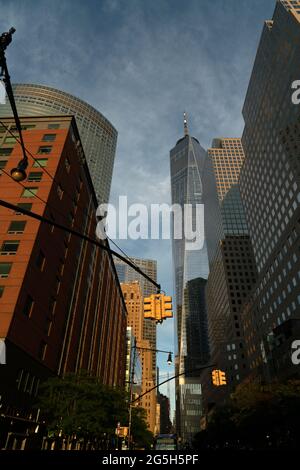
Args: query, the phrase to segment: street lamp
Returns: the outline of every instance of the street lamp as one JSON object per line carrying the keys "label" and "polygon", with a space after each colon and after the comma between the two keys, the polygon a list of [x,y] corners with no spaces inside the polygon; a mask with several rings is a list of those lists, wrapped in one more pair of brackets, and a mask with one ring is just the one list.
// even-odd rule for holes
{"label": "street lamp", "polygon": [[5,51],[7,47],[12,41],[12,36],[16,30],[12,27],[8,32],[3,33],[0,37],[0,78],[3,78],[4,83],[7,95],[8,96],[13,113],[15,122],[19,135],[20,139],[20,143],[23,155],[23,159],[18,163],[17,167],[12,169],[10,173],[12,178],[17,182],[22,181],[26,179],[26,169],[28,165],[28,160],[23,139],[22,130],[20,121],[17,110],[10,79],[5,56]]}

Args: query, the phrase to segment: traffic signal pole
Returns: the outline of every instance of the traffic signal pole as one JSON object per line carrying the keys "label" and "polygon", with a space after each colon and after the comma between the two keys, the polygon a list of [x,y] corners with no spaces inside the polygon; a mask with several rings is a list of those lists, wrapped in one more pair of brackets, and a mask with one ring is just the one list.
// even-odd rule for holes
{"label": "traffic signal pole", "polygon": [[194,372],[201,371],[216,366],[216,364],[210,364],[199,368],[191,369],[181,373],[177,374],[158,384],[145,392],[137,397],[136,399],[132,400],[131,404],[135,403],[136,402],[142,398],[142,397],[161,386],[162,385],[176,378],[189,373]]}

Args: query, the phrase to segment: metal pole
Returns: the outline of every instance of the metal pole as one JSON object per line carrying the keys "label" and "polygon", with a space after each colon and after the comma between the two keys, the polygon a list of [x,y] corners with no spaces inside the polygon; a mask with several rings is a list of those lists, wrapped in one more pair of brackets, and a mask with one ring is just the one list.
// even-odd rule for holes
{"label": "metal pole", "polygon": [[133,388],[135,371],[136,351],[137,351],[136,342],[136,338],[134,338],[133,355],[133,361],[131,374],[130,383],[130,392],[129,411],[129,416],[128,435],[128,448],[130,451],[131,443],[131,437],[132,417],[132,408]]}

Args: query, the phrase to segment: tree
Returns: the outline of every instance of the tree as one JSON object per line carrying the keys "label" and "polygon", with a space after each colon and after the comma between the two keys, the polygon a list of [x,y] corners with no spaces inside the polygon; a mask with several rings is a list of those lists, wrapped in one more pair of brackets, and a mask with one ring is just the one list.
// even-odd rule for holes
{"label": "tree", "polygon": [[195,436],[194,445],[199,448],[217,447],[222,448],[227,447],[259,449],[270,448],[283,448],[296,449],[300,440],[299,418],[300,414],[300,380],[291,380],[284,383],[276,382],[268,384],[254,383],[245,383],[238,386],[226,404],[215,408],[206,430],[199,433]]}
{"label": "tree", "polygon": [[118,421],[125,422],[128,418],[128,410],[127,397],[124,391],[116,388],[108,387],[100,383],[99,379],[83,371],[79,374],[68,374],[62,378],[56,377],[50,378],[41,386],[41,394],[37,406],[41,409],[41,413],[45,418],[49,435],[81,438],[86,441],[97,441],[103,438],[104,435],[113,435]]}
{"label": "tree", "polygon": [[149,449],[153,441],[153,434],[149,431],[147,427],[146,416],[146,412],[143,408],[139,407],[133,407],[132,412],[132,434],[134,443],[136,447]]}

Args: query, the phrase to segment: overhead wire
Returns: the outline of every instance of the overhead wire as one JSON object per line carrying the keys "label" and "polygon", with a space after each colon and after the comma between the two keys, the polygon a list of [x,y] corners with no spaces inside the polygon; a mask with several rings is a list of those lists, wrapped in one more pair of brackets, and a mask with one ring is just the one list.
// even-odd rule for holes
{"label": "overhead wire", "polygon": [[[32,153],[28,150],[24,144],[23,139],[21,142],[18,138],[4,122],[0,120],[0,123],[6,130],[21,146],[23,148],[26,150],[26,154],[28,154],[41,169],[44,172],[59,186],[60,184],[54,176],[39,162],[39,158],[35,158]],[[116,242],[115,242],[106,234],[108,240],[119,249],[124,256],[129,260],[137,267],[133,262],[129,256],[124,252],[121,247],[120,248]],[[92,220],[92,217],[86,211],[85,207],[78,203],[77,207],[80,207],[85,215],[90,219],[88,220]],[[66,191],[64,189],[64,194],[66,194],[69,198],[69,199],[73,201],[73,197]],[[45,200],[44,203],[50,207],[50,206]]]}

